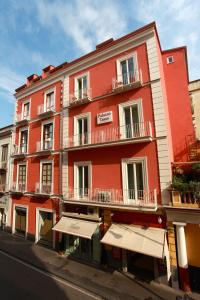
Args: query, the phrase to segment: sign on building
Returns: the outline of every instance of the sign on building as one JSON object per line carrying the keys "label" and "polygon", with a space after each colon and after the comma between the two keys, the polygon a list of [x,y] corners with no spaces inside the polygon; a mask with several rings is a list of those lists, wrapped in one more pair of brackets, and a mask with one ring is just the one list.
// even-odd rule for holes
{"label": "sign on building", "polygon": [[112,111],[108,111],[110,112],[105,112],[97,114],[97,124],[101,124],[111,122],[113,121],[113,118]]}

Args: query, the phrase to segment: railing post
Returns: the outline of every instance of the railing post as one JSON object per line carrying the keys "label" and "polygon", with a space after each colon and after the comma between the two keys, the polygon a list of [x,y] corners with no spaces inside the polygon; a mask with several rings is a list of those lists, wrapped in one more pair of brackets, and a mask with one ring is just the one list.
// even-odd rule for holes
{"label": "railing post", "polygon": [[154,190],[154,201],[156,207],[157,205],[157,192],[155,188]]}

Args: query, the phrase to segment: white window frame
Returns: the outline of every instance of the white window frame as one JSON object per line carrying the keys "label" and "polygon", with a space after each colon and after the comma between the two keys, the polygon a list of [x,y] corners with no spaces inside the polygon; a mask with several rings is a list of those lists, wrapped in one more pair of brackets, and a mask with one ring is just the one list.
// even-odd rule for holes
{"label": "white window frame", "polygon": [[25,190],[24,192],[28,191],[27,190],[27,186],[28,172],[28,161],[24,162],[18,162],[17,165],[17,173],[16,188],[18,192],[19,177],[19,166],[23,166],[26,165],[26,179]]}
{"label": "white window frame", "polygon": [[[122,184],[123,190],[128,191],[128,179],[127,164],[136,163],[142,163],[143,175],[144,192],[149,190],[148,181],[148,172],[147,157],[134,157],[132,158],[124,158],[121,160],[122,176]],[[124,195],[124,200],[130,202],[128,201],[133,202],[138,200],[128,199],[126,196],[126,192]]]}
{"label": "white window frame", "polygon": [[27,152],[24,154],[28,154],[29,152],[29,127],[23,127],[19,129],[19,134],[18,145],[20,150],[21,144],[21,133],[22,131],[26,131],[27,130],[28,131],[27,144]]}
{"label": "white window frame", "polygon": [[44,112],[48,111],[47,110],[47,96],[48,94],[53,92],[54,94],[54,104],[53,109],[55,109],[56,103],[56,87],[52,87],[54,88],[51,88],[45,91],[44,94]]}
{"label": "white window frame", "polygon": [[29,206],[27,205],[17,204],[13,204],[13,215],[12,230],[12,234],[15,234],[16,233],[15,229],[16,217],[16,208],[25,208],[26,210],[26,224],[25,239],[27,239],[28,227],[29,210]]}
{"label": "white window frame", "polygon": [[126,139],[124,127],[125,127],[125,121],[124,108],[129,107],[136,105],[137,105],[138,109],[138,113],[139,123],[143,123],[144,121],[143,112],[142,99],[137,99],[135,100],[130,100],[123,103],[118,104],[119,116],[119,117],[120,135],[121,139]]}
{"label": "white window frame", "polygon": [[51,186],[51,190],[50,194],[53,194],[54,188],[54,161],[53,159],[51,160],[41,160],[40,163],[40,182],[39,180],[40,188],[40,193],[42,193],[42,188],[41,190],[42,184],[42,168],[43,164],[48,163],[50,164],[51,162],[52,166],[52,179]]}
{"label": "white window frame", "polygon": [[78,96],[78,80],[86,76],[87,78],[87,91],[89,91],[90,87],[90,81],[89,72],[84,72],[86,73],[83,73],[79,75],[74,78],[74,96],[78,99],[79,99]]}
{"label": "white window frame", "polygon": [[116,61],[117,77],[117,78],[121,78],[119,77],[122,76],[121,63],[122,61],[127,60],[130,58],[133,58],[134,66],[134,72],[138,73],[138,65],[137,52],[135,51],[127,55],[125,55],[123,56],[118,58]]}
{"label": "white window frame", "polygon": [[[87,118],[88,134],[88,144],[84,144],[87,145],[91,144],[91,114],[92,113],[88,112],[86,113],[85,113],[74,116],[74,134],[73,141],[75,146],[79,146],[79,142],[78,137],[77,139],[79,133],[78,128],[79,130],[78,124],[78,120],[80,119]],[[82,146],[81,144],[80,146]]]}
{"label": "white window frame", "polygon": [[91,189],[92,189],[92,162],[90,161],[81,161],[77,162],[74,162],[74,193],[77,198],[78,196],[78,188],[79,190],[78,182],[79,184],[78,179],[78,167],[83,166],[88,166],[88,188]]}
{"label": "white window frame", "polygon": [[30,119],[31,109],[31,97],[30,99],[23,101],[22,105],[22,109],[21,118],[23,121],[25,119],[24,116],[24,107],[28,102],[29,104],[29,113],[28,117],[25,118],[28,119]]}
{"label": "white window frame", "polygon": [[44,149],[43,146],[44,146],[43,143],[44,125],[47,125],[51,123],[53,124],[53,140],[52,149],[49,150],[53,151],[54,149],[54,141],[55,129],[54,125],[55,125],[54,119],[49,119],[51,120],[44,121],[42,122],[41,127],[41,147],[42,151]]}
{"label": "white window frame", "polygon": [[167,59],[167,64],[171,64],[174,63],[174,56],[172,55],[170,56],[168,56]]}
{"label": "white window frame", "polygon": [[[38,243],[39,241],[39,217],[40,211],[48,212],[53,214],[53,227],[56,223],[56,210],[52,209],[37,207],[36,210],[36,224],[35,229],[36,227],[35,236],[35,243]],[[53,230],[53,249],[55,249],[55,240],[56,234],[55,230]]]}

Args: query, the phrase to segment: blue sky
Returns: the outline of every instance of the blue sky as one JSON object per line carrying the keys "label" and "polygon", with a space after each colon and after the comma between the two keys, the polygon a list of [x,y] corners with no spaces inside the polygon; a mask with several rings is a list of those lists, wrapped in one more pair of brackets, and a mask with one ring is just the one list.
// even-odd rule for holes
{"label": "blue sky", "polygon": [[116,38],[121,36],[155,20],[156,21],[163,49],[185,45],[188,45],[188,53],[190,80],[196,79],[200,77],[200,64],[199,55],[200,35],[200,0],[178,0],[174,1],[158,0],[46,0],[0,0],[0,120],[0,127],[8,125],[13,122],[14,104],[14,99],[13,94],[15,89],[26,81],[26,77],[34,73],[41,73],[42,68],[50,64],[57,65],[65,61],[69,61],[94,49],[95,45],[111,37]]}

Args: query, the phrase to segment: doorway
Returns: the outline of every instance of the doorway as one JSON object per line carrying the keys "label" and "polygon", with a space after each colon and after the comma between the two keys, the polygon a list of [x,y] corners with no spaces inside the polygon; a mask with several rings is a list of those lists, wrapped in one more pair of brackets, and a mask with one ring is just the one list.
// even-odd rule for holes
{"label": "doorway", "polygon": [[39,210],[38,219],[38,235],[37,242],[39,242],[41,243],[52,247],[53,245],[53,233],[52,229],[53,225],[53,212]]}
{"label": "doorway", "polygon": [[23,207],[15,207],[15,233],[21,236],[27,237],[26,236],[26,232],[27,216],[27,209]]}

